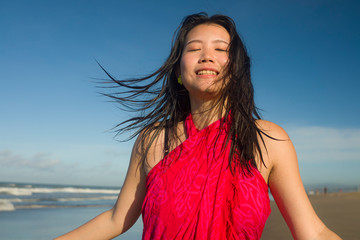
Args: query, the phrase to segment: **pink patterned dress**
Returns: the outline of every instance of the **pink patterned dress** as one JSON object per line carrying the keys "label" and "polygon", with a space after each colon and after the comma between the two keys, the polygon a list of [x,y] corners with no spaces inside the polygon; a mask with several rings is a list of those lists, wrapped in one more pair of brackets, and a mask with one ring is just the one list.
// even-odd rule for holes
{"label": "pink patterned dress", "polygon": [[[247,174],[241,171],[231,173],[228,163],[228,157],[230,149],[230,144],[222,151],[223,144],[226,140],[228,123],[223,118],[199,131],[194,125],[190,114],[184,122],[188,137],[184,142],[172,151],[154,167],[149,173],[146,180],[146,194],[142,209],[142,214],[144,226],[143,239],[183,239],[260,239],[266,220],[271,212],[268,193],[268,187],[259,171],[253,167],[252,174]],[[214,148],[214,141],[218,142]]]}

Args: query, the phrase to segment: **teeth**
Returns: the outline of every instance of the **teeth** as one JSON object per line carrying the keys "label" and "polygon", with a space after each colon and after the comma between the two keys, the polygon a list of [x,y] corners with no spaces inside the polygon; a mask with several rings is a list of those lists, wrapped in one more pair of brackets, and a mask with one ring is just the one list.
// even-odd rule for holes
{"label": "teeth", "polygon": [[198,72],[197,71],[197,75],[216,75],[218,74],[214,71],[208,70],[202,70]]}

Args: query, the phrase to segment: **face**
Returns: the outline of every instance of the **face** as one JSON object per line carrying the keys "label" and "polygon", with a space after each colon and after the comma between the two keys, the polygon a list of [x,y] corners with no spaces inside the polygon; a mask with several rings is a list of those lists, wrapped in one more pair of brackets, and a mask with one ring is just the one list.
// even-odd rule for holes
{"label": "face", "polygon": [[226,29],[221,26],[214,24],[201,24],[192,29],[187,35],[180,64],[180,70],[184,86],[188,91],[191,98],[213,98],[218,96],[224,84],[222,77],[224,74],[225,68],[228,62],[228,49],[230,41],[230,36]]}

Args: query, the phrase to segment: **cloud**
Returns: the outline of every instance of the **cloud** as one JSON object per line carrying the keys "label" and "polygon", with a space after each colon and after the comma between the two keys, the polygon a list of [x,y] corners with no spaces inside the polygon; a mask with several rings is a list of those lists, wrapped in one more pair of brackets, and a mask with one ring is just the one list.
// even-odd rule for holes
{"label": "cloud", "polygon": [[0,162],[1,166],[21,168],[21,167],[26,168],[31,168],[41,170],[47,170],[52,169],[52,168],[60,163],[60,161],[51,157],[51,155],[47,153],[40,153],[42,152],[37,153],[30,157],[25,157],[21,155],[13,153],[12,151],[8,150],[0,150]]}
{"label": "cloud", "polygon": [[360,129],[355,128],[353,129],[341,129],[324,127],[314,126],[303,127],[290,127],[287,131],[293,142],[298,153],[299,161],[319,161],[317,162],[326,161],[360,161]]}

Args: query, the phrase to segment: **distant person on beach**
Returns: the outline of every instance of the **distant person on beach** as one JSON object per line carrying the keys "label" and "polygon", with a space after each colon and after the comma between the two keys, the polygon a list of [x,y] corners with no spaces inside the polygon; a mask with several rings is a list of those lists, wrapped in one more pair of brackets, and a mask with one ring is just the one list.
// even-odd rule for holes
{"label": "distant person on beach", "polygon": [[178,30],[168,59],[156,72],[144,78],[129,80],[117,80],[108,75],[124,91],[109,95],[125,107],[139,110],[143,115],[128,120],[119,125],[119,131],[138,129],[138,137],[134,145],[126,178],[115,206],[87,223],[56,239],[111,239],[127,231],[142,214],[143,224],[143,239],[260,239],[266,221],[271,211],[268,193],[269,188],[283,216],[295,239],[340,239],[337,235],[327,228],[317,216],[310,203],[300,177],[295,150],[286,132],[280,127],[269,121],[261,120],[254,102],[254,95],[250,72],[250,60],[232,19],[221,14],[210,17],[203,13],[186,16]]}

